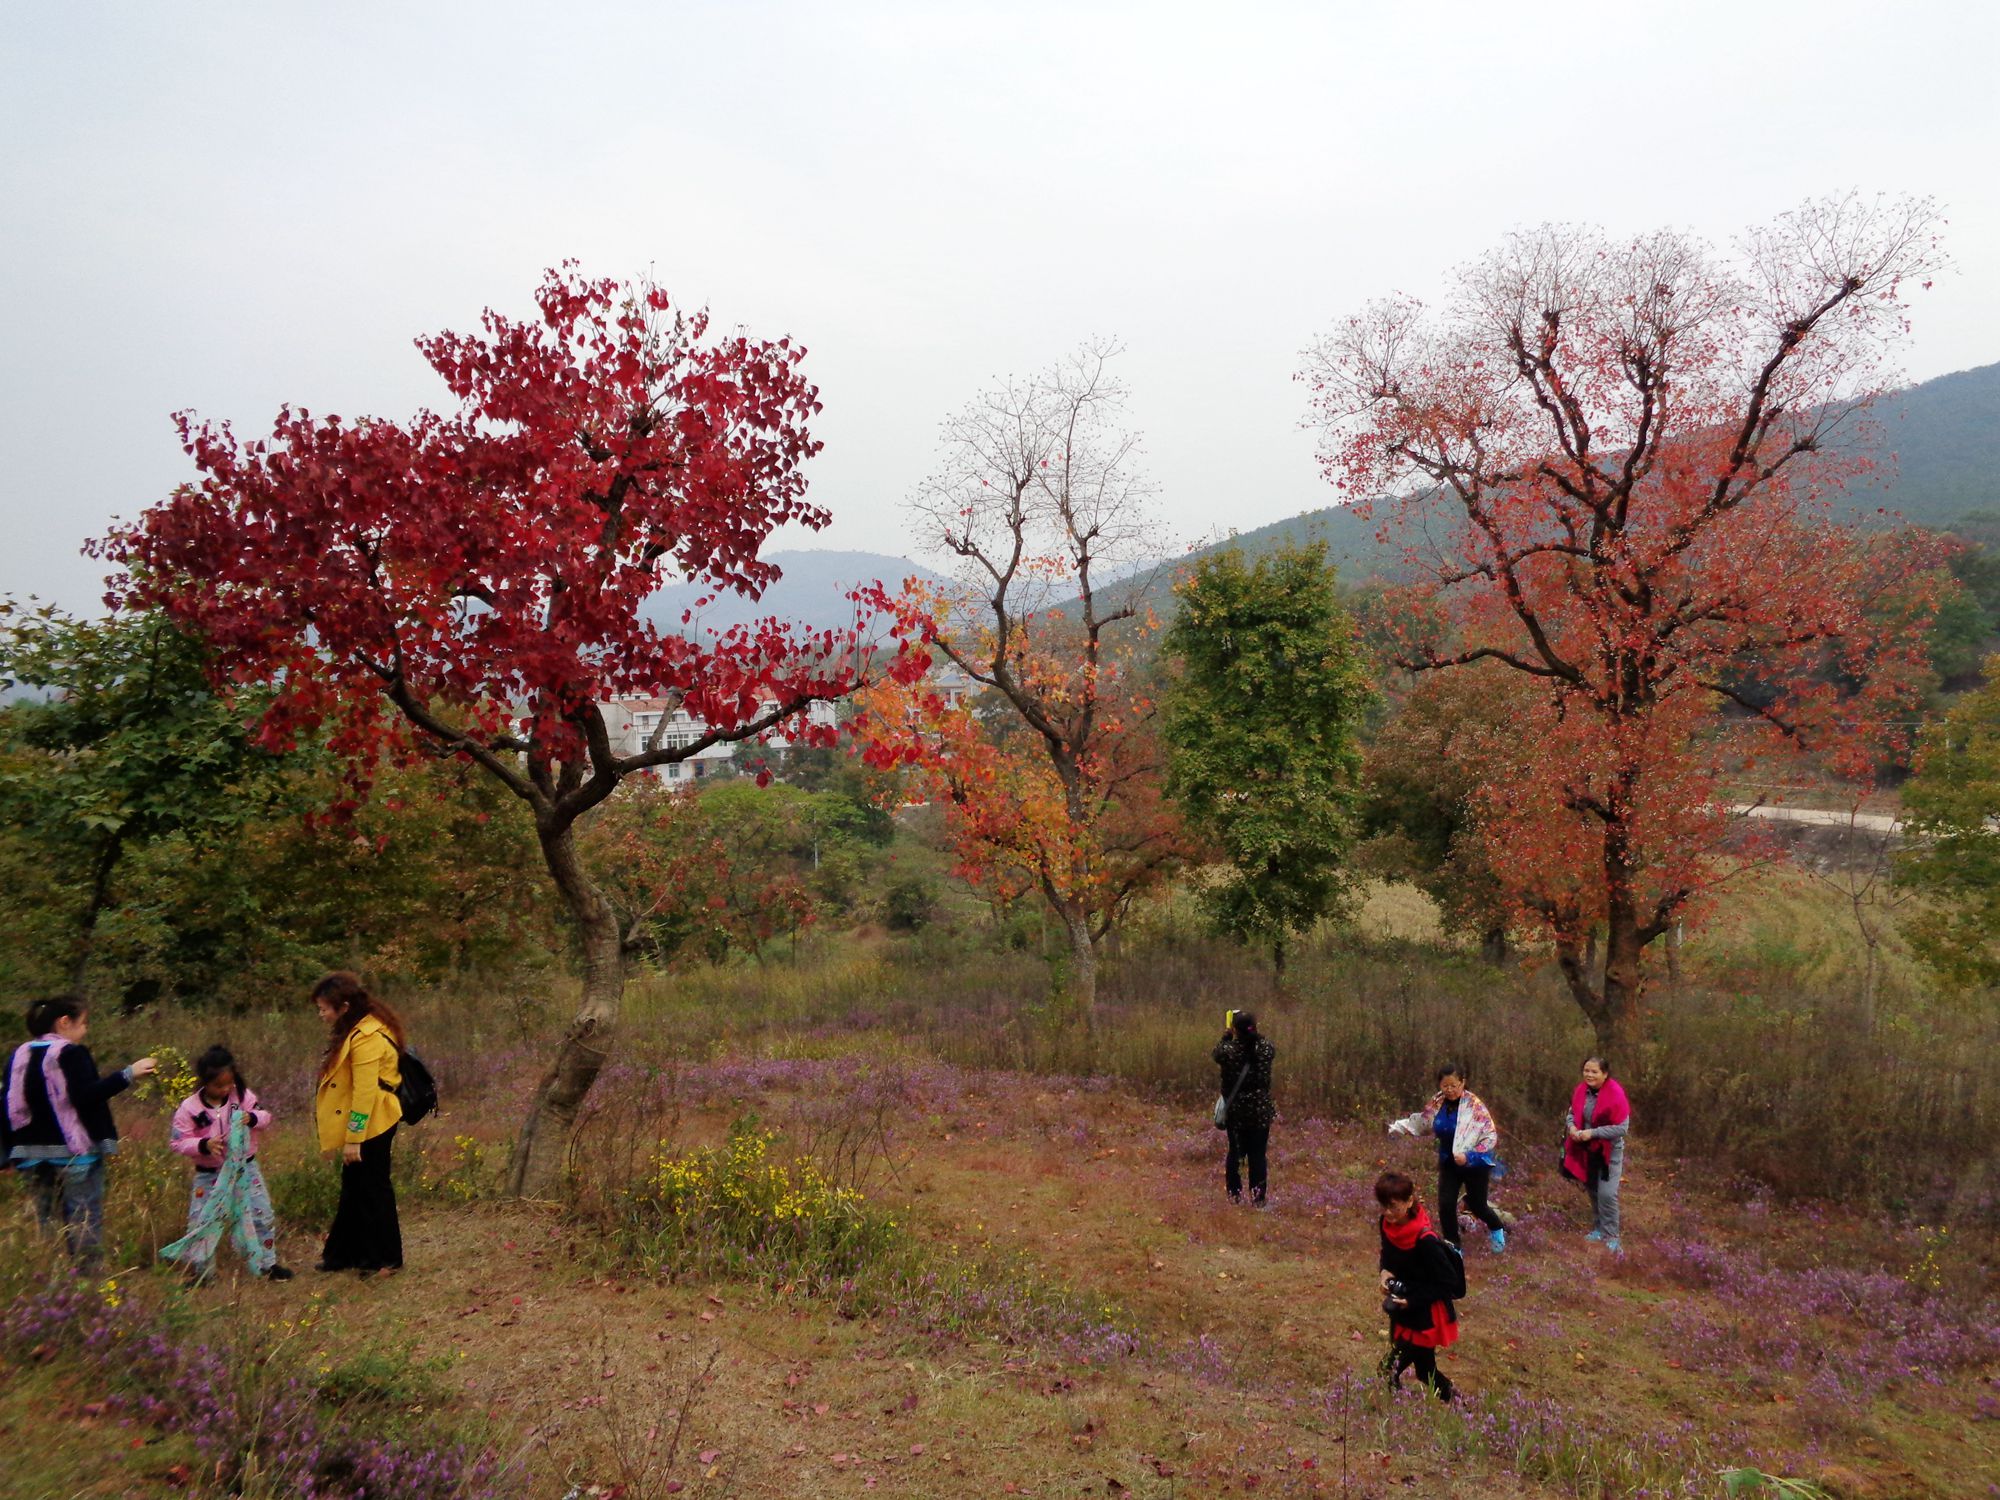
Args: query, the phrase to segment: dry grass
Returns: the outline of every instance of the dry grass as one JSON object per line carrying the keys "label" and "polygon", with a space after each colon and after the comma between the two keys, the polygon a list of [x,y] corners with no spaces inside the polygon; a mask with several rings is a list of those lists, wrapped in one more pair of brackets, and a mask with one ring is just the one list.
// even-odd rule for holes
{"label": "dry grass", "polygon": [[[227,1283],[202,1295],[213,1319],[286,1319],[318,1297],[317,1356],[332,1365],[381,1350],[385,1331],[439,1377],[450,1413],[496,1421],[534,1469],[535,1493],[798,1495],[1515,1495],[1714,1494],[1720,1467],[1742,1461],[1808,1475],[1849,1499],[1981,1495],[1996,1465],[1990,1361],[1952,1367],[1944,1384],[1856,1362],[1885,1319],[1907,1314],[1911,1278],[1945,1288],[1966,1317],[1993,1317],[1990,1237],[1969,1214],[1981,1167],[1941,1172],[1943,1198],[1968,1216],[1947,1240],[1863,1210],[1773,1201],[1716,1163],[1797,1162],[1801,1125],[1834,1118],[1890,1179],[1994,1113],[1991,1024],[1899,1001],[1870,1035],[1842,1033],[1843,1001],[1792,983],[1755,945],[1823,910],[1808,887],[1760,891],[1757,922],[1687,956],[1710,982],[1735,965],[1741,988],[1693,991],[1656,1019],[1657,1045],[1634,1066],[1641,1120],[1627,1196],[1629,1256],[1614,1265],[1580,1244],[1581,1198],[1546,1173],[1548,1098],[1565,1090],[1581,1030],[1542,973],[1509,976],[1408,941],[1311,945],[1281,996],[1251,959],[1198,941],[1160,942],[1113,965],[1095,1037],[1045,1000],[1033,954],[989,954],[943,973],[881,945],[824,948],[801,962],[655,980],[633,986],[628,1069],[601,1090],[579,1168],[607,1202],[660,1141],[710,1143],[747,1112],[860,1174],[938,1265],[972,1264],[1001,1310],[889,1295],[815,1297],[753,1283],[646,1280],[574,1218],[482,1199],[565,997],[403,996],[448,1107],[400,1145],[410,1270],[389,1282]],[[1464,1056],[1511,1128],[1501,1201],[1524,1218],[1504,1261],[1473,1235],[1464,1340],[1448,1360],[1476,1419],[1529,1424],[1506,1452],[1463,1417],[1373,1391],[1381,1337],[1366,1186],[1384,1161],[1423,1171],[1423,1149],[1380,1137],[1380,1118],[1415,1102],[1440,1051]],[[288,1261],[310,1265],[333,1177],[311,1150],[304,1081],[316,1028],[298,1007],[266,1017],[102,1017],[91,1042],[107,1066],[162,1043],[229,1042],[282,1119],[265,1161],[281,1195]],[[1256,1214],[1222,1202],[1206,1055],[1226,1004],[1256,1003],[1281,1045],[1273,1207]],[[120,1265],[140,1269],[179,1226],[186,1177],[159,1147],[169,1101],[126,1100],[110,1210]],[[1731,1288],[1782,1275],[1833,1277],[1838,1298],[1760,1347]],[[169,1494],[162,1465],[76,1467],[75,1493]],[[1410,896],[1375,894],[1367,920],[1423,930]],[[51,1420],[87,1448],[98,1440],[59,1391]],[[669,1462],[645,1446],[674,1411],[685,1437]],[[1691,1241],[1718,1256],[1715,1280],[1690,1273]],[[1795,1283],[1778,1280],[1760,1307],[1783,1310]],[[854,1145],[887,1122],[882,1151]]]}
{"label": "dry grass", "polygon": [[[1708,1470],[1752,1457],[1832,1482],[1839,1496],[1978,1496],[1999,1453],[1978,1414],[1980,1371],[1940,1388],[1903,1379],[1859,1405],[1817,1399],[1802,1377],[1752,1365],[1719,1373],[1692,1368],[1673,1330],[1723,1306],[1647,1246],[1698,1232],[1724,1252],[1902,1266],[1913,1243],[1858,1216],[1770,1217],[1684,1190],[1671,1164],[1637,1147],[1627,1211],[1633,1253],[1616,1265],[1580,1244],[1580,1199],[1532,1170],[1508,1182],[1500,1197],[1525,1220],[1505,1261],[1489,1258],[1473,1232],[1464,1339],[1446,1362],[1469,1402],[1560,1406],[1577,1445],[1568,1469],[1460,1448],[1453,1415],[1367,1395],[1380,1346],[1371,1216],[1358,1200],[1380,1158],[1415,1164],[1421,1148],[1378,1145],[1374,1133],[1280,1124],[1271,1209],[1257,1214],[1222,1201],[1214,1134],[1182,1112],[1116,1092],[994,1076],[914,1106],[902,1129],[911,1161],[885,1193],[938,1249],[1024,1260],[1096,1299],[1144,1339],[1136,1356],[1085,1359],[1056,1339],[1004,1342],[879,1308],[845,1316],[832,1302],[729,1282],[672,1285],[625,1274],[554,1215],[493,1206],[419,1205],[409,1224],[410,1271],[387,1284],[313,1279],[295,1287],[242,1286],[229,1316],[281,1318],[315,1292],[327,1361],[377,1348],[386,1324],[424,1361],[450,1355],[454,1404],[492,1417],[526,1440],[538,1495],[622,1482],[614,1434],[671,1407],[670,1393],[714,1353],[713,1378],[690,1405],[680,1459],[653,1477],[713,1495],[1285,1495],[1613,1495],[1620,1450],[1671,1437],[1696,1486],[1659,1493],[1713,1494]],[[688,1129],[712,1135],[737,1106],[780,1119],[793,1102],[785,1091],[747,1089],[724,1109],[692,1108]],[[1954,1285],[1977,1269],[1953,1260]]]}

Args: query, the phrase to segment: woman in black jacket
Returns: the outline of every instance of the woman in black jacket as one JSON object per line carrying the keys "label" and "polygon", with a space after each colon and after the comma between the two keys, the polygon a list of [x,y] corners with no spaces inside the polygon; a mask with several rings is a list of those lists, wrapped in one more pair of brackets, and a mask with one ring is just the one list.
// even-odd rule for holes
{"label": "woman in black jacket", "polygon": [[79,997],[68,995],[35,1001],[28,1009],[25,1024],[31,1040],[15,1050],[0,1078],[0,1157],[26,1176],[43,1230],[62,1228],[73,1260],[85,1271],[94,1270],[101,1256],[106,1158],[118,1150],[118,1132],[109,1102],[135,1080],[155,1072],[156,1060],[147,1056],[114,1073],[101,1076],[84,1041],[89,1027],[87,1008]]}
{"label": "woman in black jacket", "polygon": [[1414,1182],[1401,1172],[1387,1171],[1378,1178],[1374,1193],[1383,1210],[1379,1224],[1381,1285],[1385,1295],[1384,1310],[1389,1315],[1391,1351],[1384,1368],[1392,1385],[1399,1385],[1403,1369],[1415,1367],[1420,1381],[1444,1401],[1452,1399],[1453,1383],[1436,1368],[1436,1352],[1456,1341],[1458,1334],[1453,1298],[1464,1293],[1463,1266],[1458,1251],[1438,1234],[1422,1204],[1417,1201]]}
{"label": "woman in black jacket", "polygon": [[1229,1025],[1211,1055],[1221,1072],[1220,1087],[1227,1104],[1228,1155],[1225,1168],[1225,1185],[1231,1201],[1241,1201],[1243,1185],[1238,1162],[1247,1156],[1251,1202],[1260,1208],[1266,1200],[1268,1139],[1275,1112],[1271,1094],[1272,1067],[1276,1048],[1258,1033],[1255,1014],[1243,1009],[1229,1012]]}

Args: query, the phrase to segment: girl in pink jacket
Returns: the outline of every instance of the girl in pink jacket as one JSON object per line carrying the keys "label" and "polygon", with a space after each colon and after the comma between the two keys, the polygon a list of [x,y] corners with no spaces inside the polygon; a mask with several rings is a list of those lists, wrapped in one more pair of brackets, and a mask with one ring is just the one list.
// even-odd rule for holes
{"label": "girl in pink jacket", "polygon": [[176,1109],[170,1132],[169,1146],[195,1164],[187,1234],[159,1252],[162,1258],[182,1264],[195,1281],[206,1280],[212,1272],[216,1252],[224,1236],[233,1238],[253,1273],[274,1280],[289,1280],[293,1274],[276,1260],[274,1211],[256,1156],[264,1132],[273,1118],[243,1081],[232,1054],[225,1047],[212,1046],[194,1062],[200,1087]]}

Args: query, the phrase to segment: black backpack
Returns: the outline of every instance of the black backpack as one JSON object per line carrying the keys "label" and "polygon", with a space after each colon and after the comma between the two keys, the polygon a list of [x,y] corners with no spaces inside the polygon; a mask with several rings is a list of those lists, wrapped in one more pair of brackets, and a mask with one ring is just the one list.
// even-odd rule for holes
{"label": "black backpack", "polygon": [[1433,1232],[1429,1237],[1434,1239],[1448,1252],[1442,1262],[1449,1270],[1447,1281],[1446,1299],[1455,1301],[1464,1297],[1467,1292],[1463,1253],[1459,1246]]}
{"label": "black backpack", "polygon": [[415,1125],[436,1111],[438,1103],[438,1092],[433,1078],[425,1064],[414,1052],[399,1049],[400,1082],[392,1089],[402,1108],[401,1124]]}

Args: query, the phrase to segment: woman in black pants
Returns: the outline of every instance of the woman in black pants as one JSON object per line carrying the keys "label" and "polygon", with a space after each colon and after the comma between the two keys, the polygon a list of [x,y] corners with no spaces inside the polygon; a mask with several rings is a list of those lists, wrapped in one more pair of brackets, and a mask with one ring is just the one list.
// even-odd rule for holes
{"label": "woman in black pants", "polygon": [[1251,1202],[1258,1207],[1266,1202],[1268,1139],[1275,1112],[1270,1090],[1275,1047],[1258,1033],[1255,1015],[1247,1010],[1230,1011],[1229,1026],[1211,1056],[1221,1071],[1221,1089],[1227,1105],[1228,1158],[1225,1169],[1225,1186],[1232,1201],[1241,1201],[1243,1186],[1238,1162],[1247,1157]]}
{"label": "woman in black pants", "polygon": [[1491,1177],[1504,1169],[1497,1159],[1498,1131],[1490,1112],[1478,1096],[1465,1087],[1464,1069],[1451,1063],[1438,1070],[1438,1090],[1422,1111],[1389,1124],[1389,1135],[1433,1136],[1437,1144],[1439,1230],[1454,1246],[1460,1242],[1458,1207],[1462,1191],[1467,1210],[1488,1228],[1490,1251],[1503,1254],[1513,1216],[1489,1204],[1488,1191]]}
{"label": "woman in black pants", "polygon": [[342,1162],[339,1204],[317,1270],[358,1272],[363,1276],[392,1274],[403,1266],[400,1226],[391,1175],[391,1144],[403,1111],[395,1087],[401,1080],[400,1058],[406,1035],[401,1020],[351,973],[335,972],[318,981],[312,992],[313,1002],[329,1029],[329,1044],[321,1062],[316,1101],[317,1126],[322,1150],[340,1153]]}
{"label": "woman in black pants", "polygon": [[1374,1192],[1381,1207],[1379,1268],[1385,1311],[1390,1317],[1390,1354],[1383,1368],[1392,1386],[1399,1386],[1403,1370],[1414,1367],[1421,1384],[1441,1400],[1452,1400],[1453,1384],[1437,1367],[1437,1353],[1457,1341],[1458,1329],[1453,1299],[1464,1293],[1463,1263],[1459,1253],[1440,1237],[1416,1195],[1415,1184],[1403,1173],[1388,1171],[1379,1176]]}

